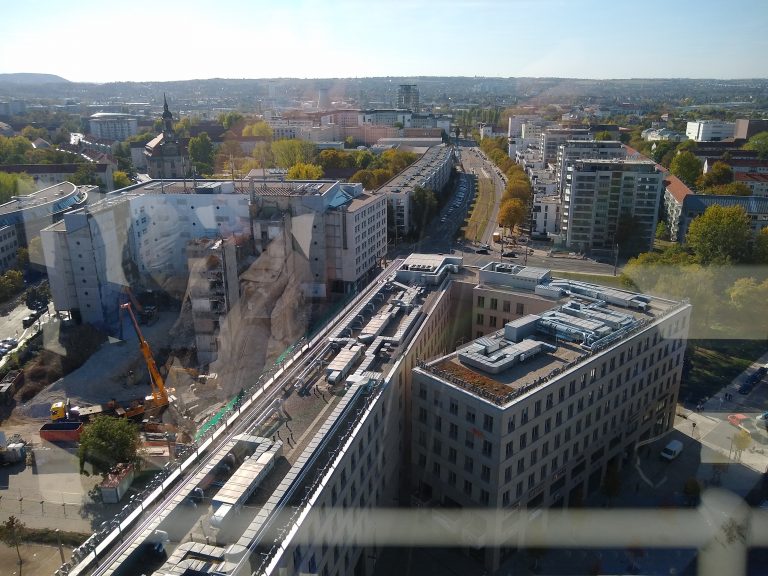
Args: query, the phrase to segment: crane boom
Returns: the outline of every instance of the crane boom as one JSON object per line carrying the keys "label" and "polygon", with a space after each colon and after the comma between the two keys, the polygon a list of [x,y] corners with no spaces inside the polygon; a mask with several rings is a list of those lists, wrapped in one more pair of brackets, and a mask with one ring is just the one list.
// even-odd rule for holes
{"label": "crane boom", "polygon": [[139,325],[132,309],[131,303],[129,302],[120,305],[121,309],[126,309],[129,313],[139,340],[140,349],[146,363],[150,376],[150,382],[152,390],[152,400],[155,408],[163,407],[169,404],[168,396],[162,376],[160,374],[148,343],[141,332]]}

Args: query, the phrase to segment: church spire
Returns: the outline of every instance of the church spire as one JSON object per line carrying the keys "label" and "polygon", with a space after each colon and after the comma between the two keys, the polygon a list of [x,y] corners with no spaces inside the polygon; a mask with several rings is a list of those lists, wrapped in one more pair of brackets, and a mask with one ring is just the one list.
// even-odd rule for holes
{"label": "church spire", "polygon": [[167,98],[164,92],[164,107],[162,117],[164,127],[163,131],[169,135],[173,133],[173,116],[168,107]]}

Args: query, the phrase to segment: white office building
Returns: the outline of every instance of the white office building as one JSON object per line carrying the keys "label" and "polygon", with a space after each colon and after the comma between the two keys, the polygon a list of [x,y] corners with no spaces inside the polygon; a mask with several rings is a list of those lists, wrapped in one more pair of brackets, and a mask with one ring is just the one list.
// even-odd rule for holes
{"label": "white office building", "polygon": [[89,120],[90,133],[99,139],[117,141],[123,141],[132,136],[137,134],[137,119],[129,114],[100,112],[92,115]]}

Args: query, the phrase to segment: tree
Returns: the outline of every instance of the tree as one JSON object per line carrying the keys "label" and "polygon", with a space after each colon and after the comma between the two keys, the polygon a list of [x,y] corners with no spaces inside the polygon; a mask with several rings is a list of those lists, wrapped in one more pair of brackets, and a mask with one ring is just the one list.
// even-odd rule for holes
{"label": "tree", "polygon": [[608,141],[613,140],[613,137],[610,131],[599,131],[594,135],[594,139],[597,141]]}
{"label": "tree", "polygon": [[45,128],[36,128],[28,125],[22,129],[21,134],[23,136],[32,142],[38,138],[41,138],[45,140],[49,140],[50,136],[48,132]]}
{"label": "tree", "polygon": [[287,179],[292,180],[317,180],[323,178],[323,169],[321,165],[303,163],[294,164],[287,172]]}
{"label": "tree", "polygon": [[755,239],[753,249],[753,260],[759,264],[768,264],[768,227],[764,228],[763,227]]}
{"label": "tree", "polygon": [[503,201],[500,206],[498,214],[498,224],[503,227],[512,230],[517,226],[522,225],[525,221],[526,212],[524,202],[518,198],[511,198]]}
{"label": "tree", "polygon": [[670,233],[669,229],[667,225],[664,221],[659,221],[656,230],[655,234],[655,238],[659,240],[666,240],[666,241],[670,240]]}
{"label": "tree", "polygon": [[203,174],[212,174],[214,162],[214,152],[213,145],[207,132],[201,132],[198,136],[190,138],[188,147],[188,151],[190,160],[194,165],[198,173]]}
{"label": "tree", "polygon": [[693,187],[702,170],[702,162],[692,153],[688,151],[684,151],[677,154],[672,161],[670,165],[670,171],[681,180],[689,186]]}
{"label": "tree", "polygon": [[127,173],[119,170],[113,172],[113,184],[115,189],[121,189],[131,185],[131,181]]}
{"label": "tree", "polygon": [[715,264],[738,263],[746,260],[751,234],[751,222],[744,209],[740,206],[724,207],[716,204],[707,208],[705,212],[691,222],[686,238],[686,243],[694,252],[702,264]]}
{"label": "tree", "polygon": [[436,212],[438,205],[437,199],[433,191],[430,189],[419,186],[416,186],[413,190],[411,197],[411,201],[413,206],[413,222],[421,237],[426,230],[430,221]]}
{"label": "tree", "polygon": [[0,171],[0,203],[5,203],[9,201],[12,196],[18,196],[30,194],[35,191],[36,187],[33,179],[24,173],[20,174],[11,174]]}
{"label": "tree", "polygon": [[284,139],[272,142],[271,147],[275,162],[279,167],[287,169],[298,163],[311,163],[314,159],[316,146],[311,142],[300,140],[293,140]]}
{"label": "tree", "polygon": [[262,121],[246,125],[242,131],[242,137],[262,137],[266,139],[271,139],[273,135],[273,130],[266,122]]}
{"label": "tree", "polygon": [[763,160],[768,159],[768,131],[764,131],[753,135],[744,146],[744,149],[757,151],[759,158]]}
{"label": "tree", "polygon": [[705,174],[703,174],[697,179],[696,184],[699,189],[707,188],[720,185],[728,184],[733,181],[733,173],[732,169],[727,163],[720,161],[716,161],[712,166],[712,168]]}
{"label": "tree", "polygon": [[748,449],[752,442],[751,436],[749,432],[743,429],[739,429],[733,436],[733,446],[735,450],[736,454],[736,460],[741,460],[741,454],[744,450]]}
{"label": "tree", "polygon": [[354,173],[349,179],[349,183],[362,183],[364,189],[371,190],[376,189],[375,182],[375,178],[372,171],[367,169],[362,169]]}
{"label": "tree", "polygon": [[96,176],[96,169],[93,163],[88,162],[79,165],[74,175],[69,179],[72,183],[79,186],[90,185],[99,185],[99,182]]}
{"label": "tree", "polygon": [[768,298],[768,280],[759,283],[754,277],[738,278],[727,291],[735,322],[744,327],[740,332],[746,337],[745,330],[749,328],[756,338],[763,337],[768,329],[768,309],[764,306],[755,306],[756,303],[766,302]]}
{"label": "tree", "polygon": [[140,440],[138,426],[128,419],[105,416],[98,416],[90,423],[86,425],[81,436],[78,452],[81,474],[85,473],[84,466],[86,461],[92,463],[95,473],[106,474],[118,463],[123,462],[131,463],[137,466],[140,464],[139,454]]}
{"label": "tree", "polygon": [[18,557],[18,562],[21,566],[22,560],[19,548],[19,544],[25,540],[26,525],[14,516],[10,515],[7,520],[0,525],[0,540],[7,545],[15,547]]}
{"label": "tree", "polygon": [[228,130],[243,120],[244,116],[240,113],[235,111],[229,111],[231,112],[226,112],[219,115],[218,120],[224,128]]}
{"label": "tree", "polygon": [[19,270],[25,270],[29,265],[30,260],[29,255],[29,249],[25,247],[21,247],[17,249],[16,265]]}
{"label": "tree", "polygon": [[722,184],[705,188],[700,190],[700,194],[711,195],[721,195],[744,196],[752,196],[752,191],[749,186],[741,182],[732,182],[727,184]]}

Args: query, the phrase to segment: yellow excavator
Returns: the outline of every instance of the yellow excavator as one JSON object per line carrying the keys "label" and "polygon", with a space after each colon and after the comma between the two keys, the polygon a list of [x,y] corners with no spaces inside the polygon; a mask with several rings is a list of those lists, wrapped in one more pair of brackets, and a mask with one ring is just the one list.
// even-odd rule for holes
{"label": "yellow excavator", "polygon": [[152,354],[151,350],[139,327],[130,303],[121,304],[121,308],[127,310],[133,323],[139,341],[140,349],[146,363],[150,376],[150,383],[153,393],[142,400],[133,400],[127,408],[121,406],[113,399],[108,404],[70,408],[69,401],[52,403],[50,414],[52,421],[69,420],[88,421],[98,415],[106,415],[131,418],[157,417],[169,403],[169,396]]}

